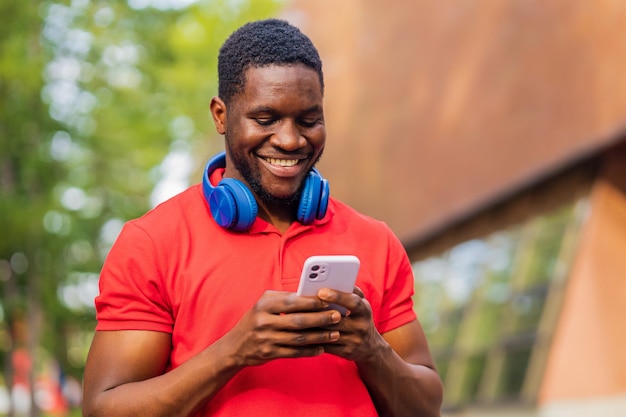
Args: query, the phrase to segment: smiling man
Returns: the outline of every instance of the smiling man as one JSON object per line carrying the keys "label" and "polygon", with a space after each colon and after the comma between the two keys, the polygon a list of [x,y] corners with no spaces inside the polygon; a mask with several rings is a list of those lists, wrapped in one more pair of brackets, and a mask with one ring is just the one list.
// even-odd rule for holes
{"label": "smiling man", "polygon": [[[210,159],[202,181],[125,226],[103,266],[96,305],[98,322],[85,370],[83,414],[87,416],[438,416],[443,390],[412,304],[413,282],[411,267],[402,245],[385,224],[363,215],[329,196],[327,181],[314,168],[326,144],[323,107],[323,77],[320,57],[310,40],[288,22],[272,19],[246,24],[230,36],[221,49],[218,61],[219,93],[209,104],[217,131],[225,137],[225,152]],[[302,266],[307,257],[320,254],[356,255],[362,262],[353,293],[321,289],[315,298],[295,294]],[[331,303],[345,307],[349,313],[343,316],[336,310],[327,308]]]}
{"label": "smiling man", "polygon": [[320,78],[315,70],[299,63],[294,65],[272,65],[249,68],[243,75],[246,88],[237,95],[236,99],[215,97],[211,103],[211,109],[218,132],[225,135],[226,149],[226,169],[225,176],[239,179],[248,185],[255,195],[259,206],[259,215],[284,232],[293,221],[293,207],[298,204],[301,196],[300,189],[310,170],[320,157],[324,147],[326,136],[323,113],[323,97]]}

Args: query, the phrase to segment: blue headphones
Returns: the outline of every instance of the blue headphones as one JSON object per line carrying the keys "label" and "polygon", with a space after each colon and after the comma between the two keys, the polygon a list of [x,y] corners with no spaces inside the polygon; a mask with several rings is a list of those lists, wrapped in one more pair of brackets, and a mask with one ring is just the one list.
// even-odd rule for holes
{"label": "blue headphones", "polygon": [[[256,219],[258,212],[258,206],[252,193],[241,181],[231,178],[223,178],[216,187],[210,183],[210,177],[216,169],[225,167],[225,152],[221,152],[209,160],[206,166],[203,177],[203,192],[213,217],[220,226],[236,231],[244,231],[249,229]],[[316,219],[323,219],[327,210],[329,198],[329,185],[327,180],[323,178],[314,167],[307,176],[298,207],[297,218],[301,224],[310,224]]]}

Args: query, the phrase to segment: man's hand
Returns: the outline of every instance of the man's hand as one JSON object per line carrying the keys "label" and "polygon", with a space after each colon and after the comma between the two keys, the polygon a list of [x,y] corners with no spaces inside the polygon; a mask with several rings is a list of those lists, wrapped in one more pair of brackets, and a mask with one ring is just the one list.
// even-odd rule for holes
{"label": "man's hand", "polygon": [[381,416],[438,416],[443,394],[441,381],[436,372],[422,328],[417,320],[413,321],[381,335],[375,327],[370,304],[359,289],[355,288],[354,294],[350,294],[324,289],[318,292],[319,299],[324,302],[340,304],[348,309],[349,313],[337,323],[327,326],[325,330],[339,332],[339,338],[324,346],[324,351],[351,360],[355,362]]}
{"label": "man's hand", "polygon": [[354,293],[350,294],[328,289],[323,289],[318,292],[318,297],[322,302],[339,304],[347,308],[348,312],[338,323],[327,326],[326,330],[339,332],[339,338],[324,346],[324,351],[354,361],[374,360],[377,350],[386,343],[375,327],[372,316],[371,306],[360,289],[355,286]]}
{"label": "man's hand", "polygon": [[262,364],[271,360],[279,358],[291,358],[317,356],[323,353],[326,346],[332,346],[340,337],[340,330],[332,328],[341,322],[342,318],[338,311],[332,310],[324,310],[329,304],[316,297],[299,296],[294,293],[279,291],[266,291],[249,311],[245,314],[231,331],[224,336],[223,341],[229,343],[234,349],[238,364],[242,367]]}

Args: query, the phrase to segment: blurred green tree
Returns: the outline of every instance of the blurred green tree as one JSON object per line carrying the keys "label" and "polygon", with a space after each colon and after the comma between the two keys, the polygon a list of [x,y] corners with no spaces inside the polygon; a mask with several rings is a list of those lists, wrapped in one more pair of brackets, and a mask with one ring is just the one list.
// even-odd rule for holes
{"label": "blurred green tree", "polygon": [[219,46],[232,30],[247,21],[275,15],[282,2],[278,0],[80,0],[62,1],[4,0],[0,5],[3,23],[0,27],[0,232],[0,354],[4,364],[3,381],[9,388],[14,380],[10,357],[18,347],[29,351],[37,369],[40,350],[59,361],[64,373],[80,379],[95,320],[93,306],[100,266],[124,221],[138,216],[172,192],[164,184],[186,185],[193,166],[202,167],[202,160],[222,146],[214,134],[208,108],[210,97],[217,93],[216,60]]}

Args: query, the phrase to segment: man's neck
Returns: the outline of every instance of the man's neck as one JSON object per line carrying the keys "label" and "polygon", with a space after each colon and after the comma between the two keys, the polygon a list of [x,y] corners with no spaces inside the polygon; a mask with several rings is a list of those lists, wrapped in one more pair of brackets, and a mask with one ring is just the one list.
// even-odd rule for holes
{"label": "man's neck", "polygon": [[258,218],[259,217],[271,224],[279,230],[281,234],[284,234],[295,220],[294,208],[292,207],[283,205],[279,206],[274,206],[262,204],[259,204]]}

